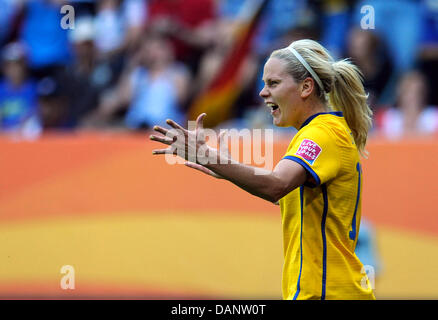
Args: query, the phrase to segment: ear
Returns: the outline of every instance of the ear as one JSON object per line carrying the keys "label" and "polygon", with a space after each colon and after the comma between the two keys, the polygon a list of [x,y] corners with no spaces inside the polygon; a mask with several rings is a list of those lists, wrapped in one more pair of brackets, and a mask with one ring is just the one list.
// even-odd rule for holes
{"label": "ear", "polygon": [[304,99],[309,97],[310,96],[314,89],[315,84],[314,80],[310,77],[308,77],[302,81],[301,90],[301,97]]}

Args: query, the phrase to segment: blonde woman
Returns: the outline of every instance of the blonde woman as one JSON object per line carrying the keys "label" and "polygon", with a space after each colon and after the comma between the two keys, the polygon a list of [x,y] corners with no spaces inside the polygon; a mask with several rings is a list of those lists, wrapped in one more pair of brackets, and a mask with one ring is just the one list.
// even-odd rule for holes
{"label": "blonde woman", "polygon": [[[264,67],[263,81],[265,85],[260,94],[272,115],[274,125],[281,127],[294,127],[299,130],[292,140],[283,158],[272,171],[261,174],[254,167],[236,162],[216,149],[206,145],[203,135],[203,113],[198,117],[196,129],[190,132],[171,120],[167,122],[175,130],[171,131],[156,125],[153,129],[164,135],[151,135],[151,139],[172,146],[165,149],[153,150],[154,154],[175,153],[175,143],[181,142],[186,151],[184,157],[188,159],[190,139],[196,140],[196,149],[205,148],[204,157],[198,157],[195,162],[187,162],[186,165],[215,177],[226,179],[250,193],[273,203],[279,202],[282,216],[284,253],[282,288],[283,299],[375,299],[370,284],[360,261],[354,253],[361,219],[362,172],[359,155],[366,155],[365,147],[372,114],[367,104],[359,70],[347,60],[334,61],[324,47],[312,40],[299,40],[282,49],[273,52]],[[208,162],[206,158],[218,160]]]}

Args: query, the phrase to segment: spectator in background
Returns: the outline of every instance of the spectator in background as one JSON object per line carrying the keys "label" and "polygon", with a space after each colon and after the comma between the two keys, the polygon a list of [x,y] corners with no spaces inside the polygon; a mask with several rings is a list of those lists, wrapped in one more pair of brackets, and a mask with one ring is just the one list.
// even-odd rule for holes
{"label": "spectator in background", "polygon": [[167,35],[172,41],[176,60],[182,62],[187,65],[192,73],[197,73],[199,60],[203,53],[211,44],[216,35],[214,27],[214,22],[216,18],[216,4],[214,0],[149,0],[148,19],[148,28],[160,33]]}
{"label": "spectator in background", "polygon": [[[92,16],[94,17],[96,13],[96,1],[92,0],[70,0],[68,5],[74,6],[75,18],[79,18],[83,16]],[[76,27],[76,22],[75,25]]]}
{"label": "spectator in background", "polygon": [[[418,67],[424,75],[428,83],[437,85],[438,81],[438,0],[422,0],[422,8],[423,16],[421,34],[420,46],[418,50]],[[427,103],[433,105],[438,105],[438,90],[428,90]]]}
{"label": "spectator in background", "polygon": [[148,14],[148,0],[99,0],[95,1],[69,1],[75,7],[76,22],[83,17],[93,17],[93,27],[95,35],[95,45],[99,54],[99,58],[107,58],[113,55],[122,54],[129,54],[136,49],[146,23]]}
{"label": "spectator in background", "polygon": [[350,9],[348,5],[351,0],[328,0],[321,3],[321,18],[322,22],[321,35],[321,41],[334,56],[336,58],[341,58],[346,49],[348,32],[350,27]]}
{"label": "spectator in background", "polygon": [[380,133],[389,138],[395,139],[404,136],[424,136],[438,133],[438,108],[435,106],[429,106],[426,104],[427,90],[428,90],[426,81],[423,75],[417,71],[413,71],[404,75],[400,82],[397,92],[398,97],[396,106],[382,111],[376,115],[376,119],[377,127]]}
{"label": "spectator in background", "polygon": [[138,48],[138,44],[141,42],[142,34],[146,25],[148,17],[148,0],[126,0],[122,2],[122,10],[124,22],[125,33],[124,46],[128,53],[133,52]]}
{"label": "spectator in background", "polygon": [[292,29],[304,24],[307,24],[309,20],[314,20],[314,13],[309,8],[308,0],[298,0],[294,1],[284,0],[271,0],[268,4],[266,11],[263,14],[259,35],[256,41],[256,45],[255,49],[258,54],[265,56],[269,54],[282,38],[287,33]]}
{"label": "spectator in background", "polygon": [[6,46],[2,52],[1,58],[4,77],[0,82],[0,131],[21,135],[27,138],[37,137],[41,132],[41,127],[37,99],[36,83],[28,77],[26,59],[26,53],[23,45],[19,43],[11,43]]}
{"label": "spectator in background", "polygon": [[94,40],[95,36],[93,17],[89,16],[82,16],[77,19],[75,23],[75,27],[70,33],[70,40],[72,44],[74,59],[67,67],[65,73],[62,78],[62,83],[64,83],[64,88],[68,103],[68,110],[65,121],[62,126],[66,128],[72,128],[76,127],[83,117],[84,117],[98,106],[100,93],[109,85],[110,78],[100,72]]}
{"label": "spectator in background", "polygon": [[97,13],[94,20],[94,42],[96,49],[98,61],[100,62],[97,71],[101,79],[106,83],[107,87],[111,87],[115,85],[119,79],[124,66],[124,39],[125,33],[122,16],[120,12],[120,1],[116,0],[99,0],[97,3]]}
{"label": "spectator in background", "polygon": [[97,13],[95,19],[95,31],[96,35],[95,42],[97,50],[102,57],[108,57],[119,54],[123,47],[124,39],[124,28],[122,16],[120,10],[120,0],[99,0],[97,3]]}
{"label": "spectator in background", "polygon": [[394,60],[394,67],[397,74],[401,74],[408,71],[414,67],[417,47],[419,43],[422,17],[420,5],[418,0],[363,0],[358,2],[354,10],[355,16],[354,22],[357,27],[361,27],[361,21],[365,14],[360,11],[363,6],[371,6],[374,10],[374,29],[388,46],[389,51]]}
{"label": "spectator in background", "polygon": [[393,71],[393,65],[384,44],[376,33],[370,31],[362,30],[358,28],[352,28],[349,33],[348,38],[347,57],[351,57],[353,62],[359,67],[363,74],[364,78],[364,87],[369,96],[368,102],[373,111],[376,112],[383,102],[381,98],[387,88],[389,82]]}
{"label": "spectator in background", "polygon": [[143,28],[147,19],[147,7],[145,1],[137,0],[128,0],[124,1],[116,0],[99,0],[97,3],[97,12],[94,21],[94,43],[97,53],[98,64],[96,74],[99,78],[99,82],[104,83],[105,88],[113,87],[119,80],[119,78],[125,67],[125,64],[129,62],[140,42]]}
{"label": "spectator in background", "polygon": [[[66,120],[68,116],[68,105],[66,97],[60,84],[55,77],[45,77],[38,82],[37,90],[38,94],[38,102],[40,109],[41,118],[44,129],[61,129],[65,127]],[[82,94],[78,92],[77,94]]]}
{"label": "spectator in background", "polygon": [[14,0],[0,0],[0,44],[7,42],[8,38],[13,31],[13,22],[16,15],[21,7],[20,5],[20,1]]}
{"label": "spectator in background", "polygon": [[[290,32],[305,25],[307,26],[313,22],[314,16],[309,9],[307,0],[287,1],[289,0],[270,0],[263,11],[253,44],[253,51],[257,59],[266,60],[273,48],[281,46],[288,41],[287,37]],[[227,32],[231,35],[235,32],[235,26],[239,24],[249,10],[248,6],[254,6],[253,2],[248,0],[221,0],[218,6],[219,17],[221,24],[228,28]],[[256,82],[253,95],[259,99],[258,94],[264,85],[260,79],[263,72],[263,67],[264,63],[262,63],[257,72],[254,77]],[[259,64],[260,60],[255,62]]]}
{"label": "spectator in background", "polygon": [[[270,0],[262,14],[260,26],[258,29],[257,36],[254,42],[254,51],[263,56],[267,56],[277,44],[278,41],[291,29],[295,27],[305,19],[307,18],[309,14],[307,0],[298,0],[294,1],[284,0]],[[219,1],[218,8],[220,19],[228,23],[235,23],[242,19],[245,14],[250,11],[248,6],[253,7],[255,1],[241,0],[224,0]]]}
{"label": "spectator in background", "polygon": [[[395,104],[397,83],[403,74],[415,68],[417,49],[419,44],[422,18],[420,3],[421,0],[363,0],[358,2],[354,10],[354,25],[361,28],[361,22],[365,15],[373,13],[375,22],[373,31],[377,33],[382,40],[387,45],[393,66],[393,71],[389,80],[387,88],[382,94],[379,102],[392,105]],[[361,8],[365,6],[372,7],[373,12],[361,12]]]}
{"label": "spectator in background", "polygon": [[187,97],[190,74],[186,67],[174,60],[173,50],[170,41],[161,35],[155,33],[145,35],[137,58],[139,62],[133,69],[127,70],[114,92],[104,98],[96,113],[86,120],[85,126],[104,126],[111,124],[111,120],[123,109],[128,109],[124,118],[124,125],[131,129],[138,129],[147,128],[156,123],[164,124],[167,118],[184,119],[181,107]]}
{"label": "spectator in background", "polygon": [[29,50],[29,65],[35,75],[40,79],[46,76],[54,76],[68,63],[71,58],[71,53],[67,35],[67,31],[60,27],[62,16],[60,12],[61,6],[65,1],[61,1],[49,0],[45,1],[39,0],[28,0],[25,5],[25,11],[20,38]]}

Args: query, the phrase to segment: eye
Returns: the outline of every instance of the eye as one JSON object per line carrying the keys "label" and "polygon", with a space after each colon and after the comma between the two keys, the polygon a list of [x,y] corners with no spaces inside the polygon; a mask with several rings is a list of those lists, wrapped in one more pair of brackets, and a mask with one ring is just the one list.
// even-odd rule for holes
{"label": "eye", "polygon": [[272,87],[276,87],[274,86],[278,85],[279,81],[275,80],[271,80],[269,81],[268,82],[268,86]]}

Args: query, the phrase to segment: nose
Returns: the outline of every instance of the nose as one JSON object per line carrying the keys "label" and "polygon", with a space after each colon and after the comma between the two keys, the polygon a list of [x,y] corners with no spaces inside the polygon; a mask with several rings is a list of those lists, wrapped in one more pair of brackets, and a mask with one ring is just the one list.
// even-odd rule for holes
{"label": "nose", "polygon": [[266,88],[266,86],[264,86],[260,92],[259,95],[260,97],[265,98],[269,96],[269,92]]}

